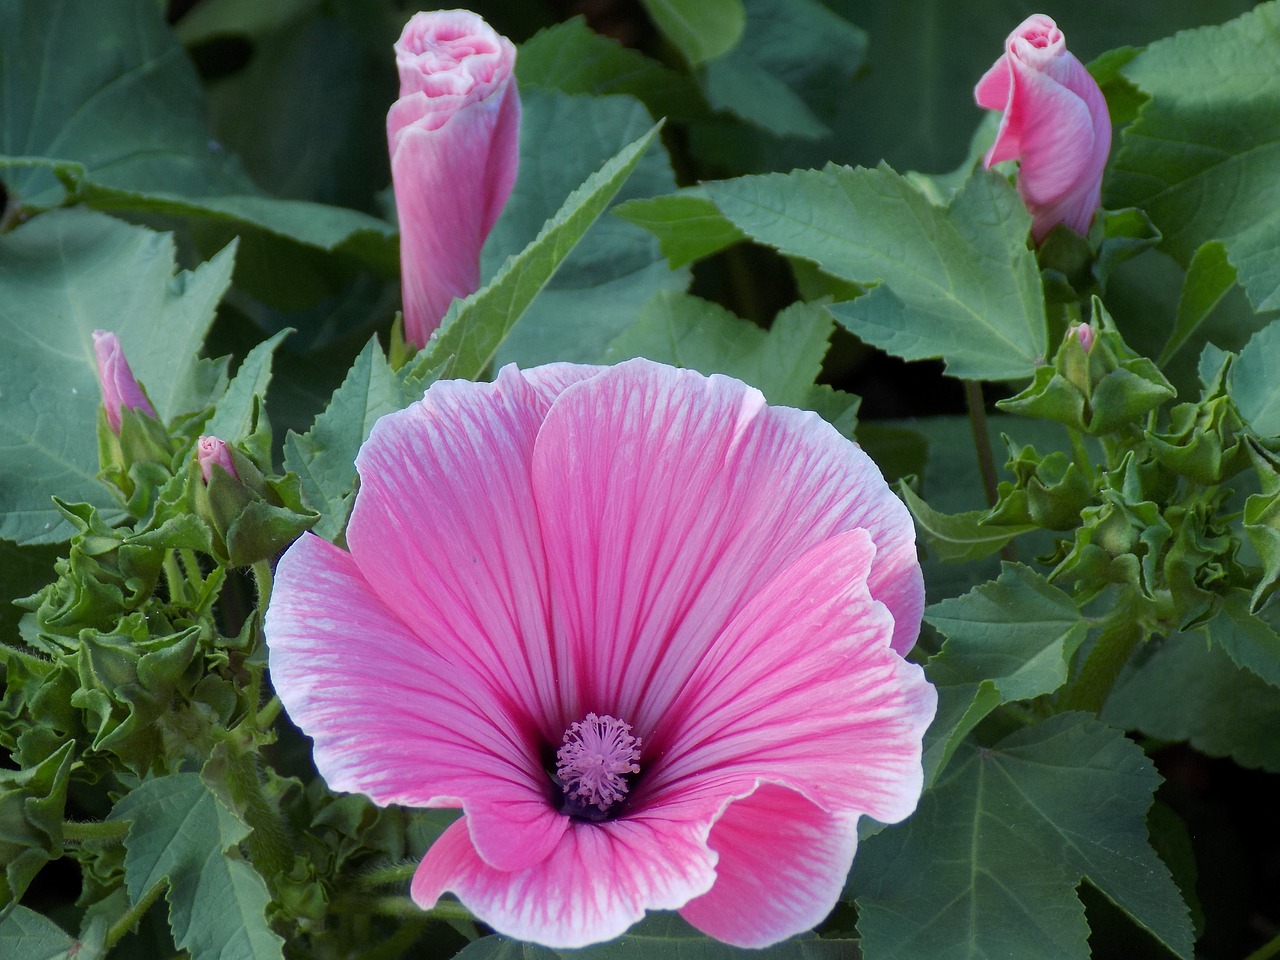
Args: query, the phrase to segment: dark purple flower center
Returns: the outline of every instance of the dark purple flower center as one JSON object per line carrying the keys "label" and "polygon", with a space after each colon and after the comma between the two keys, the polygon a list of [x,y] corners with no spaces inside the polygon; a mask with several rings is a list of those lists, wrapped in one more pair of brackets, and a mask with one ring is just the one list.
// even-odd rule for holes
{"label": "dark purple flower center", "polygon": [[584,819],[597,820],[606,819],[624,799],[629,789],[628,777],[639,772],[641,740],[631,734],[631,725],[611,716],[588,713],[584,720],[573,723],[564,734],[563,743],[557,752],[555,777],[563,793],[562,812]]}

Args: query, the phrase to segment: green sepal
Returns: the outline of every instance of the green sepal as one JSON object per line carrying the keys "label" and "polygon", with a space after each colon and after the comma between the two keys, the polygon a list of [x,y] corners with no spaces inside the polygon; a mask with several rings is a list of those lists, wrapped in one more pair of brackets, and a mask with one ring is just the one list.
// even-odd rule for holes
{"label": "green sepal", "polygon": [[1016,477],[1015,482],[1001,481],[998,489],[999,499],[986,520],[992,524],[1028,524],[1054,530],[1069,530],[1079,526],[1081,511],[1093,501],[1092,484],[1080,467],[1063,452],[1057,451],[1043,457],[1030,445],[1019,448],[1008,436],[1003,436],[1011,454],[1005,468]]}
{"label": "green sepal", "polygon": [[110,428],[104,407],[99,406],[97,432],[99,449],[100,477],[113,488],[132,517],[144,517],[149,511],[157,490],[172,476],[174,458],[180,447],[159,420],[139,410],[122,409],[119,435]]}
{"label": "green sepal", "polygon": [[1251,613],[1255,613],[1280,582],[1280,474],[1274,461],[1251,442],[1247,447],[1259,479],[1262,492],[1248,496],[1245,503],[1242,520],[1245,533],[1262,563],[1262,571],[1252,592],[1249,608]]}
{"label": "green sepal", "polygon": [[1064,339],[1051,367],[1038,368],[1030,386],[1014,397],[998,402],[997,407],[1015,414],[1056,421],[1093,435],[1112,433],[1145,415],[1176,395],[1176,391],[1151,360],[1135,352],[1126,344],[1097,297],[1093,301],[1093,313],[1099,326],[1087,351],[1079,336],[1069,333]]}
{"label": "green sepal", "polygon": [[72,743],[66,743],[40,764],[22,771],[0,770],[0,859],[5,865],[0,881],[0,909],[18,900],[44,864],[62,855],[62,827],[68,780],[73,757]]}
{"label": "green sepal", "polygon": [[1147,435],[1152,451],[1163,466],[1202,485],[1215,485],[1237,474],[1248,465],[1249,456],[1242,432],[1243,425],[1228,397],[1221,395],[1195,403],[1179,404],[1170,412],[1170,426],[1167,432]]}
{"label": "green sepal", "polygon": [[[299,478],[294,474],[268,478],[251,458],[229,443],[228,448],[237,476],[215,466],[210,473],[210,479],[196,495],[196,509],[209,520],[217,538],[216,549],[232,566],[239,567],[272,558],[318,522],[320,514],[304,505]],[[191,468],[193,476],[199,477],[199,468],[193,463]]]}

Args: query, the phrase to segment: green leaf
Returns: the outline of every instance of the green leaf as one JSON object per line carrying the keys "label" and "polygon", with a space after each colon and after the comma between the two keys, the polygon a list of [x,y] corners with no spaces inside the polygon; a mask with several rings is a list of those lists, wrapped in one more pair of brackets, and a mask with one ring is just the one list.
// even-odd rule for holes
{"label": "green leaf", "polygon": [[189,952],[193,960],[211,960],[232,956],[246,960],[265,960],[282,957],[283,940],[266,925],[265,910],[271,898],[262,879],[248,862],[225,855],[249,835],[249,828],[211,793],[197,774],[187,773],[161,777],[144,783],[119,801],[108,819],[132,821],[126,840],[125,883],[135,905],[159,883],[167,883],[171,925],[176,946]]}
{"label": "green leaf", "polygon": [[494,358],[504,338],[633,171],[658,130],[657,126],[624,148],[566,199],[558,212],[520,253],[507,260],[490,283],[464,300],[454,302],[440,328],[414,365],[415,369],[430,369],[442,364],[440,377],[478,378]]}
{"label": "green leaf", "polygon": [[1280,635],[1269,624],[1250,612],[1250,597],[1246,591],[1233,591],[1225,596],[1221,612],[1206,624],[1209,640],[1224,651],[1238,667],[1246,669],[1275,686],[1280,687]]}
{"label": "green leaf", "polygon": [[1163,366],[1175,355],[1235,284],[1237,279],[1236,269],[1228,262],[1225,246],[1219,241],[1209,241],[1199,247],[1193,255],[1187,269],[1186,276],[1178,303],[1173,330],[1160,356],[1159,364]]}
{"label": "green leaf", "polygon": [[917,528],[928,545],[942,561],[952,563],[966,562],[993,554],[1018,535],[1037,529],[1035,524],[1017,525],[991,524],[981,522],[989,513],[983,510],[948,515],[936,511],[914,493],[908,484],[900,480],[896,488],[915,517]]}
{"label": "green leaf", "polygon": [[35,766],[25,770],[0,769],[0,863],[4,863],[4,872],[0,879],[0,907],[6,907],[20,899],[29,884],[44,865],[62,855],[62,826],[69,775],[74,755],[72,743],[68,741]]}
{"label": "green leaf", "polygon": [[1080,714],[1063,714],[1017,732],[991,747],[965,746],[910,819],[867,840],[858,853],[850,883],[856,895],[863,951],[878,960],[959,960],[1016,956],[1021,960],[1087,960],[1089,929],[1075,888],[1085,879],[1179,957],[1192,957],[1193,933],[1187,910],[1169,872],[1150,847],[1145,820],[1159,777],[1140,749],[1116,731]]}
{"label": "green leaf", "polygon": [[522,96],[534,85],[569,94],[588,94],[596,97],[625,94],[641,100],[654,117],[688,116],[690,100],[696,100],[697,92],[688,78],[626,46],[589,28],[584,18],[579,16],[540,31],[520,46],[516,69]]}
{"label": "green leaf", "polygon": [[284,444],[284,466],[299,476],[308,503],[322,515],[313,532],[334,542],[344,528],[355,490],[355,457],[377,418],[407,405],[413,397],[407,396],[387,363],[375,338],[369,341],[354,362],[347,376],[311,429],[305,434],[289,433]]}
{"label": "green leaf", "polygon": [[1238,411],[1255,433],[1262,437],[1280,436],[1280,377],[1275,376],[1280,367],[1280,323],[1272,323],[1253,336],[1241,351],[1231,367],[1229,375],[1229,393]]}
{"label": "green leaf", "polygon": [[657,237],[662,251],[673,270],[715,253],[745,238],[745,234],[724,217],[702,189],[694,187],[669,196],[630,200],[619,205],[615,211],[616,215],[645,229]]}
{"label": "green leaf", "polygon": [[[688,285],[688,271],[673,271],[665,264],[657,241],[632,224],[610,216],[600,216],[557,269],[496,351],[495,366],[514,361],[523,366],[559,361],[598,363],[609,342],[634,319],[636,312],[660,289],[682,289]],[[629,97],[569,96],[540,89],[522,92],[520,180],[482,252],[482,278],[494,277],[507,258],[518,255],[556,214],[563,200],[616,154],[649,130],[653,123],[641,104]],[[675,182],[665,150],[647,150],[610,203],[674,191]]]}
{"label": "green leaf", "polygon": [[1037,263],[1026,242],[1030,220],[1019,197],[1004,178],[989,172],[976,172],[945,208],[934,205],[904,178],[883,166],[873,170],[829,167],[821,171],[801,171],[706,184],[705,189],[722,212],[744,233],[787,254],[810,259],[832,275],[861,284],[880,283],[870,294],[830,308],[839,321],[864,340],[906,360],[942,356],[951,375],[975,379],[1012,379],[1029,376],[1044,358],[1047,346],[1043,297]]}
{"label": "green leaf", "polygon": [[609,943],[573,950],[554,949],[512,940],[499,936],[489,936],[474,942],[456,955],[456,960],[650,960],[658,956],[670,956],[683,960],[730,960],[734,958],[758,958],[762,960],[861,960],[856,940],[807,938],[793,939],[763,950],[749,950],[736,948],[712,939],[694,929],[676,914],[656,913],[646,917],[620,938]]}
{"label": "green leaf", "polygon": [[663,34],[676,46],[689,62],[696,65],[723,55],[737,44],[742,36],[746,22],[746,14],[742,0],[640,0]]}
{"label": "green leaf", "polygon": [[0,920],[0,955],[11,960],[66,960],[77,955],[80,943],[55,923],[41,914],[18,904]]}
{"label": "green leaf", "polygon": [[[393,227],[356,211],[263,196],[235,160],[214,140],[204,122],[203,96],[195,70],[166,26],[159,7],[140,6],[133,0],[12,0],[0,7],[0,83],[13,107],[0,116],[0,175],[22,211],[35,212],[75,198],[103,209],[189,216],[253,226],[279,237],[326,251],[345,250],[385,273],[394,273],[397,256]],[[48,70],[50,49],[77,69]]]}
{"label": "green leaf", "polygon": [[[661,293],[644,307],[633,326],[612,343],[604,359],[610,363],[641,356],[660,362],[696,370],[708,375],[715,373],[730,375],[759,388],[772,404],[811,408],[823,358],[826,354],[834,324],[821,306],[797,302],[781,312],[767,331],[715,304],[684,293]],[[856,397],[839,393],[846,407],[856,407]]]}
{"label": "green leaf", "polygon": [[831,132],[809,103],[826,105],[853,82],[866,56],[867,34],[816,0],[745,0],[746,24],[742,39],[732,50],[706,64],[701,75],[709,103],[714,108],[728,111],[778,137],[823,138]]}
{"label": "green leaf", "polygon": [[245,358],[205,427],[204,434],[217,437],[227,443],[239,443],[247,439],[255,427],[256,414],[266,395],[272,375],[272,360],[275,349],[293,331],[287,328],[254,347]]}
{"label": "green leaf", "polygon": [[925,757],[926,783],[937,775],[961,741],[986,716],[1001,704],[1030,699],[1054,692],[1066,682],[1073,655],[1087,633],[1087,624],[1071,598],[1025,565],[1005,563],[998,580],[978,586],[965,595],[929,606],[924,618],[947,638],[941,652],[929,661],[926,672],[939,691],[939,713],[929,731]]}
{"label": "green leaf", "polygon": [[1280,773],[1280,739],[1276,735],[1276,719],[1280,714],[1280,690],[1253,672],[1236,665],[1220,645],[1209,643],[1203,632],[1175,634],[1140,653],[1135,667],[1121,677],[1105,706],[1102,717],[1106,722],[1165,741],[1187,742],[1197,750],[1214,757],[1230,756],[1239,765]]}
{"label": "green leaf", "polygon": [[[1149,98],[1135,122],[1124,130],[1108,183],[1107,206],[1141,206],[1164,235],[1162,247],[1184,265],[1190,265],[1198,249],[1207,241],[1220,239],[1255,310],[1280,308],[1280,270],[1273,252],[1280,244],[1280,112],[1274,107],[1280,98],[1280,77],[1273,67],[1280,58],[1280,3],[1264,3],[1228,24],[1185,32],[1151,45],[1124,69],[1124,74]],[[1205,64],[1230,64],[1230,69],[1207,69]]]}
{"label": "green leaf", "polygon": [[68,539],[72,530],[50,501],[50,495],[96,504],[109,519],[121,515],[105,487],[98,482],[97,425],[99,394],[91,333],[99,327],[118,333],[131,366],[162,418],[192,411],[179,409],[179,400],[190,395],[188,383],[199,375],[196,355],[232,273],[234,250],[230,247],[193,271],[175,274],[174,238],[89,211],[73,210],[47,212],[0,238],[0,452],[0,538],[26,543],[50,543]]}

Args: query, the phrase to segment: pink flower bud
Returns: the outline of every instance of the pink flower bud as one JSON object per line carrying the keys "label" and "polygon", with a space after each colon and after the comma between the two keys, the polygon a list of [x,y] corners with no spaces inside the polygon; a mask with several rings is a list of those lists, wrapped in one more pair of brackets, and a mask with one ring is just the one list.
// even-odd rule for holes
{"label": "pink flower bud", "polygon": [[520,105],[514,77],[515,47],[474,13],[462,10],[417,13],[406,25],[395,47],[401,95],[388,114],[387,127],[393,182],[400,226],[403,303],[406,339],[421,348],[455,299],[478,289],[480,250],[512,191],[518,164]]}
{"label": "pink flower bud", "polygon": [[211,481],[212,469],[215,464],[221,468],[233,478],[239,479],[230,451],[224,441],[216,437],[208,436],[200,436],[197,445],[197,458],[203,479],[206,484]]}
{"label": "pink flower bud", "polygon": [[1077,338],[1086,353],[1091,350],[1096,334],[1092,326],[1088,324],[1078,324],[1072,326],[1068,332],[1068,338],[1073,337]]}
{"label": "pink flower bud", "polygon": [[125,357],[118,337],[113,333],[96,329],[92,334],[97,365],[97,372],[109,426],[114,433],[119,434],[121,426],[121,410],[126,409],[136,409],[154,418],[156,413],[134,376]]}
{"label": "pink flower bud", "polygon": [[1087,232],[1100,201],[1101,181],[1111,142],[1111,123],[1102,90],[1077,58],[1066,49],[1064,37],[1051,18],[1037,13],[1023,22],[1006,38],[1006,52],[975,86],[975,97],[980,107],[1004,111],[996,139],[985,158],[986,166],[1014,158],[1021,160],[1017,188],[1033,218],[1032,235],[1038,245],[1059,222],[1082,234]]}

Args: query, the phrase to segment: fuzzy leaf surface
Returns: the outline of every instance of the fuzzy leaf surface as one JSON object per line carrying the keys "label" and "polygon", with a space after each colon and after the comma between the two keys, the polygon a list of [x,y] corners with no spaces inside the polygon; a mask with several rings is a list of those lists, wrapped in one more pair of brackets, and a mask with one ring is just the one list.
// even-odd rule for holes
{"label": "fuzzy leaf surface", "polygon": [[20,543],[56,543],[70,536],[71,528],[49,500],[52,493],[69,502],[85,501],[101,508],[105,519],[120,516],[118,508],[96,476],[98,471],[96,424],[100,398],[91,332],[99,328],[117,332],[131,367],[162,419],[190,411],[176,409],[197,374],[197,354],[231,276],[234,252],[230,247],[193,271],[176,273],[174,238],[81,208],[46,212],[0,238],[0,537]]}
{"label": "fuzzy leaf surface", "polygon": [[1026,243],[1030,220],[1020,199],[1004,178],[989,172],[975,172],[945,207],[935,205],[908,180],[883,165],[875,169],[830,167],[823,170],[764,175],[706,184],[706,192],[730,221],[747,235],[790,256],[806,258],[837,277],[862,285],[879,284],[865,296],[830,307],[836,319],[864,340],[906,360],[942,357],[951,376],[1002,381],[1029,376],[1043,359],[1047,347],[1043,294],[1036,260]]}
{"label": "fuzzy leaf surface", "polygon": [[1162,247],[1185,266],[1204,242],[1221,239],[1255,310],[1280,308],[1280,264],[1273,253],[1280,244],[1280,79],[1274,65],[1280,60],[1280,3],[1268,2],[1223,25],[1187,31],[1154,43],[1124,68],[1124,75],[1151,99],[1124,133],[1112,167],[1106,206],[1142,206],[1163,235]]}
{"label": "fuzzy leaf surface", "polygon": [[1188,913],[1168,870],[1149,845],[1146,818],[1159,777],[1143,752],[1122,734],[1082,714],[1065,713],[1015,733],[991,747],[964,746],[910,819],[867,840],[859,851],[850,883],[857,899],[862,950],[872,960],[994,960],[1016,954],[1021,960],[1087,960],[1089,927],[1075,889],[1084,878],[1179,957],[1190,960],[1194,935]]}
{"label": "fuzzy leaf surface", "polygon": [[280,960],[284,941],[268,927],[264,914],[270,898],[261,876],[245,861],[225,854],[249,835],[249,828],[214,796],[196,774],[174,774],[147,781],[118,801],[109,819],[133,822],[125,841],[125,881],[131,899],[135,904],[158,883],[168,883],[169,921],[178,948],[188,950],[193,960],[235,957],[244,960]]}

